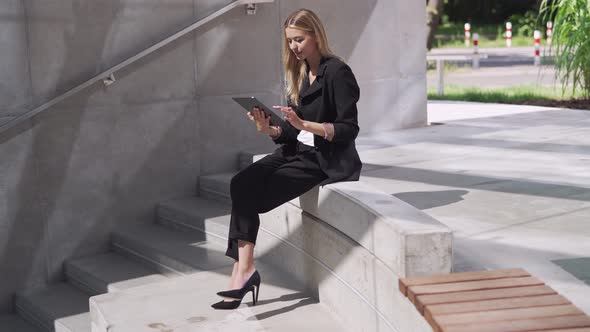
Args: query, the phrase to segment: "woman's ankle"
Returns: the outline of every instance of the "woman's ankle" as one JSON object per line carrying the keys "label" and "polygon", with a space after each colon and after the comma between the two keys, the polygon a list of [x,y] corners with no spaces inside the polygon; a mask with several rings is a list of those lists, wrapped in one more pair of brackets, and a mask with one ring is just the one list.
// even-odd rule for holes
{"label": "woman's ankle", "polygon": [[242,276],[250,277],[256,270],[256,268],[254,264],[251,265],[247,267],[239,267],[237,273]]}

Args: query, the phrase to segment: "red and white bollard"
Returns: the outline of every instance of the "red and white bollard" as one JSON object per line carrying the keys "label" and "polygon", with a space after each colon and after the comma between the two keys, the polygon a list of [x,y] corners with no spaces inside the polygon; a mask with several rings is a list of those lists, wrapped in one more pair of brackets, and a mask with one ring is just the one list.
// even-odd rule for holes
{"label": "red and white bollard", "polygon": [[471,27],[469,23],[465,23],[464,27],[465,37],[465,46],[468,47],[470,46],[471,32]]}
{"label": "red and white bollard", "polygon": [[550,45],[552,40],[552,36],[553,24],[550,20],[548,23],[547,21],[547,31],[546,29],[547,44]]}
{"label": "red and white bollard", "polygon": [[506,45],[507,47],[511,47],[512,43],[512,26],[511,22],[507,22],[506,25]]}
{"label": "red and white bollard", "polygon": [[479,40],[479,36],[478,33],[474,33],[473,36],[473,49],[474,49],[472,61],[472,68],[475,69],[479,69],[480,66],[479,61],[479,48],[478,44]]}
{"label": "red and white bollard", "polygon": [[535,66],[539,66],[541,64],[540,51],[540,43],[541,33],[539,30],[535,30],[534,33],[534,48],[535,52],[534,63]]}

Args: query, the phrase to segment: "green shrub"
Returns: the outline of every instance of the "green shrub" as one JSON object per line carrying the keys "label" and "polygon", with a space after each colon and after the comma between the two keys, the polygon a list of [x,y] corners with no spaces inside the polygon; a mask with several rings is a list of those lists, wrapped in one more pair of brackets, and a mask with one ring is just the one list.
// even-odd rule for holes
{"label": "green shrub", "polygon": [[512,23],[513,29],[513,35],[517,36],[515,35],[526,37],[533,37],[534,30],[538,29],[540,30],[537,24],[537,12],[530,10],[522,14],[515,14],[509,17],[507,21]]}
{"label": "green shrub", "polygon": [[585,97],[590,97],[590,1],[586,0],[542,0],[541,7],[541,13],[544,21],[554,21],[553,36],[551,47],[555,55],[555,62],[556,74],[562,85],[562,89],[564,92],[569,83],[572,83],[574,92],[578,88],[582,90]]}

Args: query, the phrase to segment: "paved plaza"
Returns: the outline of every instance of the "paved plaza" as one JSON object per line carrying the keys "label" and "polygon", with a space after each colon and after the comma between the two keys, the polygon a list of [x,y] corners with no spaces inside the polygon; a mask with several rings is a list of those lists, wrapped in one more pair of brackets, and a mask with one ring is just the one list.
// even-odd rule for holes
{"label": "paved plaza", "polygon": [[440,125],[380,134],[358,140],[364,167],[361,179],[388,193],[397,197],[427,213],[453,229],[454,235],[454,271],[520,267],[539,277],[587,313],[590,313],[590,112],[515,105],[486,104],[455,102],[428,102],[429,121]]}

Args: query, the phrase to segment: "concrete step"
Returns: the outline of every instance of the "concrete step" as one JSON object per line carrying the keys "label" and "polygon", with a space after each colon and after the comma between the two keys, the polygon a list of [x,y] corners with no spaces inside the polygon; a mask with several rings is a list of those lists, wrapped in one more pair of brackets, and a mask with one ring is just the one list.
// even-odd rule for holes
{"label": "concrete step", "polygon": [[251,150],[249,151],[244,151],[240,152],[239,157],[239,169],[243,169],[245,168],[254,162],[262,158],[266,155],[272,153],[272,151],[264,150]]}
{"label": "concrete step", "polygon": [[4,315],[0,315],[0,327],[2,331],[11,332],[38,332],[39,330],[19,316],[12,314],[6,314]]}
{"label": "concrete step", "polygon": [[206,241],[216,242],[225,247],[227,239],[226,237],[229,227],[231,207],[225,203],[200,197],[189,197],[187,198],[173,200],[159,204],[157,208],[157,222],[168,227],[190,232],[200,232],[204,234]]}
{"label": "concrete step", "polygon": [[201,197],[218,200],[225,203],[231,204],[230,191],[230,185],[232,177],[235,175],[235,171],[231,173],[224,173],[202,176],[199,177],[199,194]]}
{"label": "concrete step", "polygon": [[71,332],[91,332],[90,319],[88,311],[89,294],[87,294],[67,283],[60,283],[41,289],[17,294],[15,301],[16,312],[22,317],[38,328],[42,331]]}
{"label": "concrete step", "polygon": [[134,287],[167,279],[167,277],[135,261],[113,252],[100,254],[67,261],[64,265],[66,279],[72,284],[81,289],[89,294],[100,294]]}
{"label": "concrete step", "polygon": [[231,267],[201,272],[150,285],[142,286],[116,293],[99,295],[91,298],[90,306],[95,332],[107,332],[107,325],[118,331],[147,331],[146,325],[157,331],[187,332],[192,331],[276,331],[287,332],[312,331],[347,331],[347,327],[342,325],[323,304],[319,303],[312,295],[286,275],[262,263],[257,263],[257,268],[261,275],[262,282],[257,305],[252,307],[252,293],[247,294],[239,308],[234,310],[213,310],[209,305],[220,300],[215,292],[226,288]]}
{"label": "concrete step", "polygon": [[156,224],[148,224],[128,228],[114,232],[111,237],[111,245],[114,251],[138,260],[158,272],[167,275],[181,275],[219,268],[231,264],[231,260],[224,256],[225,247],[206,240],[203,232],[177,232]]}

